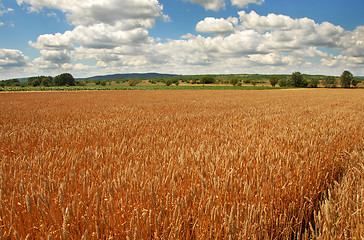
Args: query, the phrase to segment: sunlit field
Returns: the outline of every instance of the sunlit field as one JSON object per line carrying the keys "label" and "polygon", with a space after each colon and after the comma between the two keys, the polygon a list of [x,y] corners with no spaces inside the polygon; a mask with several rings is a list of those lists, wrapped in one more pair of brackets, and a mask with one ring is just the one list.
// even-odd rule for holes
{"label": "sunlit field", "polygon": [[0,239],[251,239],[364,239],[364,231],[364,89],[296,89],[292,90],[231,91],[184,90],[47,92],[0,93]]}

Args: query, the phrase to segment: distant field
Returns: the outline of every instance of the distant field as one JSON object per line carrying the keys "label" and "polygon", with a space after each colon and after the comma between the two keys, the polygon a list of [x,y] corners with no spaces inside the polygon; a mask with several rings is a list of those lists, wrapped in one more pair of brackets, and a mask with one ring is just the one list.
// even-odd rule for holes
{"label": "distant field", "polygon": [[211,90],[191,91],[105,91],[0,93],[0,238],[11,239],[247,239],[363,239],[364,221],[364,89],[298,89],[294,91],[215,91]]}

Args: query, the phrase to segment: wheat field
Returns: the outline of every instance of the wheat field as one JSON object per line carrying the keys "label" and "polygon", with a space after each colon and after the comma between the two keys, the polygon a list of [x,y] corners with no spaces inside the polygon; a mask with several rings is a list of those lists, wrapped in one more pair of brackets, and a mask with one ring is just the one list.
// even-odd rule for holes
{"label": "wheat field", "polygon": [[0,239],[364,239],[364,90],[314,89],[308,90],[221,91],[105,91],[0,93]]}

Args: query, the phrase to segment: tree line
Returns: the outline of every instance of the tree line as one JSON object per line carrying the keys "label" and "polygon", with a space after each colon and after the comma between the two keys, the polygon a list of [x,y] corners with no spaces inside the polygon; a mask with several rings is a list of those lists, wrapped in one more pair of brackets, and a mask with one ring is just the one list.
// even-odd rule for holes
{"label": "tree line", "polygon": [[[360,79],[353,77],[353,74],[346,69],[342,74],[339,79],[332,76],[312,76],[310,80],[306,79],[307,75],[304,75],[299,72],[295,72],[290,75],[259,75],[255,74],[251,75],[201,75],[157,77],[148,79],[151,84],[155,84],[159,82],[169,86],[173,84],[177,86],[181,83],[179,82],[190,84],[230,84],[234,86],[241,86],[242,83],[255,85],[261,83],[266,83],[268,77],[269,79],[269,83],[274,87],[278,85],[281,87],[317,88],[320,84],[327,88],[334,88],[339,86],[339,84],[344,88],[356,87],[361,82]],[[21,82],[17,79],[12,79],[0,81],[0,87],[21,87],[30,86],[34,87],[67,86],[84,86],[85,82],[75,80],[73,76],[69,73],[63,73],[54,77],[48,76],[38,76],[28,78],[26,82]],[[134,78],[130,79],[124,79],[108,80],[109,86],[113,80],[117,84],[122,83],[126,83],[130,86],[134,86],[140,83],[143,79]],[[93,80],[92,82],[96,85],[106,86],[107,82],[106,80]]]}
{"label": "tree line", "polygon": [[79,81],[75,80],[75,78],[69,73],[63,73],[61,74],[54,77],[54,78],[50,76],[43,76],[29,77],[26,82],[22,83],[17,79],[12,79],[1,81],[0,82],[0,87],[4,87],[9,86],[14,87],[29,86],[36,87],[40,86],[44,87],[57,86],[68,86],[83,85],[83,83]]}
{"label": "tree line", "polygon": [[[300,72],[294,72],[289,78],[285,79],[281,79],[277,76],[274,75],[270,77],[270,83],[274,88],[277,84],[281,87],[306,87],[317,88],[320,83],[320,80],[316,78],[311,79],[310,81],[306,80]],[[345,70],[340,77],[340,83],[341,87],[345,88],[349,88],[352,86],[355,88],[361,82],[358,78],[354,78],[352,73],[350,71],[346,70]],[[321,80],[321,83],[324,87],[329,88],[333,88],[337,87],[338,83],[337,79],[335,77],[331,76],[327,76],[327,77]]]}

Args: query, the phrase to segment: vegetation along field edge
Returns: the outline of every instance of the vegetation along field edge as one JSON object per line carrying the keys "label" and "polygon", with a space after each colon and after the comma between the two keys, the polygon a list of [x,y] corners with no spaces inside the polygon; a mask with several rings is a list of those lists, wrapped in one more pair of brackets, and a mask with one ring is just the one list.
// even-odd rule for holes
{"label": "vegetation along field edge", "polygon": [[339,87],[346,88],[364,88],[361,77],[354,77],[350,71],[345,70],[340,77],[302,74],[299,72],[295,72],[290,75],[273,75],[251,74],[210,75],[134,75],[128,75],[124,78],[120,75],[117,79],[111,75],[109,76],[114,78],[106,79],[104,75],[99,79],[92,78],[90,79],[76,79],[69,73],[64,73],[55,77],[47,76],[40,76],[23,79],[12,79],[0,81],[0,91],[68,91],[91,90],[189,90],[252,90],[298,88],[317,88],[321,87],[330,88],[335,88]]}

